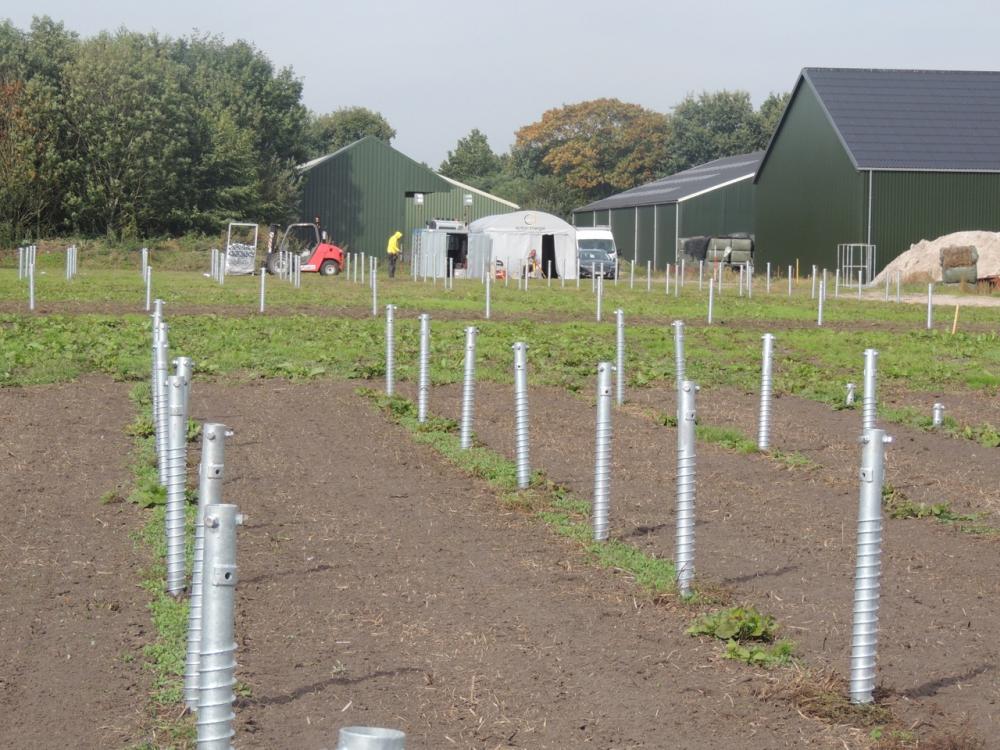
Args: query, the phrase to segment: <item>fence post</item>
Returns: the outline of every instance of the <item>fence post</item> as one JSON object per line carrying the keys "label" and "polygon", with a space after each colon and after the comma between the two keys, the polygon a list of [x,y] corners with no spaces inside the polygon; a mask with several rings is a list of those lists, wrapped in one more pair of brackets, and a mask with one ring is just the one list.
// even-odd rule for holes
{"label": "fence post", "polygon": [[773,382],[772,374],[773,344],[775,338],[773,334],[767,333],[762,336],[763,344],[760,399],[757,448],[761,451],[769,450],[770,445],[769,441],[771,421]]}
{"label": "fence post", "polygon": [[204,520],[207,507],[221,503],[221,491],[224,467],[224,448],[227,429],[223,424],[207,423],[203,425],[201,459],[199,471],[198,509],[194,529],[194,542],[191,591],[190,590],[186,662],[185,667],[184,690],[185,702],[190,711],[197,711],[199,698],[199,669],[202,623],[204,553],[205,530]]}
{"label": "fence post", "polygon": [[615,368],[616,378],[616,404],[620,406],[624,403],[625,373],[624,363],[625,357],[625,330],[624,311],[620,308],[615,310],[616,322],[616,364]]}
{"label": "fence post", "polygon": [[474,415],[475,381],[476,347],[477,327],[470,326],[465,328],[465,352],[460,423],[460,448],[465,449],[471,448],[472,430]]}
{"label": "fence post", "polygon": [[680,383],[678,391],[677,489],[675,566],[677,573],[678,588],[682,597],[690,596],[694,570],[695,534],[694,502],[695,498],[696,449],[695,437],[696,407],[695,395],[698,388],[693,382],[685,380]]}
{"label": "fence post", "polygon": [[612,432],[611,409],[611,376],[612,366],[610,362],[599,362],[597,369],[597,398],[596,421],[595,472],[593,496],[593,537],[595,541],[604,541],[608,538],[610,491],[611,437]]}
{"label": "fence post", "polygon": [[526,488],[530,485],[531,472],[530,465],[527,378],[527,367],[526,354],[528,346],[523,342],[517,342],[513,345],[514,355],[514,390],[516,465],[517,485],[520,490]]}
{"label": "fence post", "polygon": [[196,724],[198,748],[208,750],[230,750],[230,740],[234,734],[232,723],[235,717],[233,710],[235,678],[235,587],[238,581],[238,569],[236,559],[236,528],[244,522],[235,504],[216,504],[207,509],[204,521],[205,531],[202,616],[202,629],[199,664],[199,700]]}
{"label": "fence post", "polygon": [[862,437],[862,463],[860,473],[860,487],[851,652],[849,692],[851,702],[855,704],[872,703],[875,680],[881,569],[882,517],[881,505],[884,476],[884,448],[892,440],[883,430],[870,429]]}

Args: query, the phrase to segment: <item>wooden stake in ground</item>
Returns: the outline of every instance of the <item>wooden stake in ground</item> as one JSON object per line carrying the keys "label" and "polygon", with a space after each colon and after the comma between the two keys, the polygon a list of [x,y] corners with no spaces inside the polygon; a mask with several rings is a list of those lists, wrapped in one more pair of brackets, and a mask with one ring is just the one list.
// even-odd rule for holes
{"label": "wooden stake in ground", "polygon": [[952,327],[951,331],[951,335],[954,335],[956,332],[958,323],[960,306],[956,303]]}

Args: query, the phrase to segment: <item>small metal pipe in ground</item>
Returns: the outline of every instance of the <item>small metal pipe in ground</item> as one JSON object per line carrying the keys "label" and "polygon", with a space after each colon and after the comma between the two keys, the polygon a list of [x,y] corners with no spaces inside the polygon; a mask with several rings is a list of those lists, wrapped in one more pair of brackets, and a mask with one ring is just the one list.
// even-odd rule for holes
{"label": "small metal pipe in ground", "polygon": [[703,288],[704,264],[704,260],[699,260],[699,292],[701,292]]}
{"label": "small metal pipe in ground", "polygon": [[862,301],[862,295],[863,285],[862,280],[863,276],[862,275],[862,271],[859,270],[857,280],[857,290],[858,288],[857,297],[858,301]]}
{"label": "small metal pipe in ground", "polygon": [[528,346],[523,342],[517,342],[513,345],[514,357],[514,390],[516,469],[517,485],[520,490],[529,487],[531,475],[530,462],[528,408],[527,377],[527,365],[526,354]]}
{"label": "small metal pipe in ground", "polygon": [[390,396],[394,395],[395,385],[395,335],[394,324],[396,305],[388,304],[385,310],[385,355],[386,359],[385,366],[385,386],[386,394]]}
{"label": "small metal pipe in ground", "polygon": [[839,268],[835,270],[835,293],[834,295],[835,299],[839,299],[840,275],[840,270]]}
{"label": "small metal pipe in ground", "polygon": [[771,278],[771,262],[766,262],[766,285],[765,290],[767,294],[770,294]]}
{"label": "small metal pipe in ground", "polygon": [[940,427],[943,423],[943,415],[945,408],[943,404],[938,402],[933,404],[932,411],[932,427]]}
{"label": "small metal pipe in ground", "polygon": [[870,429],[861,437],[862,450],[853,615],[849,687],[850,701],[855,704],[872,703],[875,682],[880,594],[882,532],[882,492],[884,480],[884,448],[892,440],[883,430]]}
{"label": "small metal pipe in ground", "polygon": [[773,344],[775,338],[773,334],[767,333],[762,336],[763,345],[762,350],[762,364],[757,446],[759,451],[765,451],[769,449],[770,445],[769,441],[770,433],[772,406],[773,380],[772,376]]}
{"label": "small metal pipe in ground", "polygon": [[616,404],[620,406],[624,403],[625,373],[624,363],[625,357],[625,334],[624,311],[620,308],[615,310],[616,322],[616,364],[615,368],[616,378]]}
{"label": "small metal pipe in ground", "polygon": [[485,277],[485,303],[484,318],[488,320],[491,318],[491,288],[493,275],[492,272],[488,272]]}
{"label": "small metal pipe in ground", "polygon": [[815,299],[816,295],[817,275],[817,266],[813,264],[812,268],[811,279],[811,299]]}
{"label": "small metal pipe in ground", "polygon": [[611,414],[611,373],[613,368],[610,362],[600,362],[597,368],[597,398],[596,421],[595,472],[593,496],[593,538],[597,541],[605,541],[608,537],[610,496],[611,446],[612,427]]}
{"label": "small metal pipe in ground", "polygon": [[168,593],[175,596],[181,595],[185,587],[185,516],[187,468],[186,464],[187,416],[184,399],[186,384],[183,378],[178,376],[166,376],[168,425],[167,436],[166,506],[165,511],[166,563],[167,574],[166,587]]}
{"label": "small metal pipe in ground", "polygon": [[695,534],[695,483],[696,461],[695,439],[696,405],[695,395],[698,387],[692,381],[684,380],[678,390],[677,488],[675,565],[677,573],[677,583],[680,594],[685,597],[690,595],[694,572]]}
{"label": "small metal pipe in ground", "polygon": [[266,267],[262,265],[260,269],[260,279],[259,302],[259,313],[263,314],[265,310],[265,289],[267,272],[266,271]]}
{"label": "small metal pipe in ground", "polygon": [[199,697],[199,671],[202,622],[205,514],[207,508],[221,503],[224,466],[224,452],[225,438],[229,434],[225,425],[217,423],[207,423],[203,425],[201,459],[199,471],[198,508],[194,529],[192,579],[189,601],[188,629],[184,684],[184,699],[189,710],[197,712]]}
{"label": "small metal pipe in ground", "polygon": [[926,326],[927,330],[933,330],[933,283],[929,283],[927,291],[927,303]]}
{"label": "small metal pipe in ground", "polygon": [[709,293],[708,300],[707,323],[712,325],[713,319],[713,311],[714,299],[715,281],[714,277],[710,279]]}
{"label": "small metal pipe in ground", "polygon": [[651,261],[647,261],[646,270],[646,289],[647,293],[651,291],[651,277],[652,279],[651,270]]}
{"label": "small metal pipe in ground", "polygon": [[601,323],[602,319],[603,284],[603,267],[601,274],[597,277],[596,286],[596,321]]}
{"label": "small metal pipe in ground", "polygon": [[471,448],[472,430],[474,415],[475,383],[476,339],[479,330],[473,326],[465,328],[465,350],[461,408],[460,425],[460,448],[465,449]]}
{"label": "small metal pipe in ground", "polygon": [[378,304],[377,281],[377,277],[374,273],[371,277],[372,308],[372,317],[378,317]]}
{"label": "small metal pipe in ground", "polygon": [[684,320],[676,320],[671,323],[674,330],[675,368],[675,379],[676,387],[680,388],[685,378],[684,330]]}
{"label": "small metal pipe in ground", "polygon": [[846,384],[845,406],[853,406],[855,402],[856,394],[856,384],[852,382]]}
{"label": "small metal pipe in ground", "polygon": [[405,733],[398,730],[374,727],[346,727],[339,730],[338,742],[336,750],[405,750]]}
{"label": "small metal pipe in ground", "polygon": [[630,280],[629,285],[630,291],[634,289],[635,264],[633,260],[630,264]]}
{"label": "small metal pipe in ground", "polygon": [[864,371],[862,405],[862,426],[863,432],[876,428],[876,411],[877,361],[878,351],[870,348],[864,351]]}
{"label": "small metal pipe in ground", "polygon": [[152,266],[147,266],[145,272],[145,308],[148,312],[150,309],[150,304],[152,293]]}
{"label": "small metal pipe in ground", "polygon": [[823,310],[825,294],[825,282],[820,282],[820,291],[818,301],[817,326],[823,326]]}
{"label": "small metal pipe in ground", "polygon": [[199,659],[199,699],[196,725],[198,750],[230,750],[235,716],[233,711],[235,679],[235,590],[238,580],[236,549],[236,528],[244,522],[235,504],[216,504],[207,509],[203,524],[205,528],[201,645]]}
{"label": "small metal pipe in ground", "polygon": [[792,297],[793,285],[792,267],[790,264],[788,267],[788,274],[787,293],[788,297]]}
{"label": "small metal pipe in ground", "polygon": [[420,314],[419,319],[420,327],[418,385],[418,422],[425,423],[427,414],[427,401],[429,393],[430,325],[430,314]]}
{"label": "small metal pipe in ground", "polygon": [[169,352],[168,325],[161,319],[156,337],[156,348],[154,356],[153,386],[156,390],[159,409],[155,417],[155,428],[157,435],[158,455],[157,453],[158,472],[161,486],[166,488],[168,463],[167,451],[169,431],[169,424],[167,400],[167,388],[166,379],[168,375]]}
{"label": "small metal pipe in ground", "polygon": [[29,291],[29,310],[34,312],[35,308],[35,266],[33,262],[28,269]]}

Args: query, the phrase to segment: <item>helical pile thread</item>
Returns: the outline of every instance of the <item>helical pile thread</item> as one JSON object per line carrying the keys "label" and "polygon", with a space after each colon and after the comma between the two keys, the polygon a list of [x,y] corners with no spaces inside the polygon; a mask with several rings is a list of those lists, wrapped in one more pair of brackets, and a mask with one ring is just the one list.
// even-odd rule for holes
{"label": "helical pile thread", "polygon": [[154,436],[154,444],[155,454],[158,466],[158,474],[161,485],[163,484],[162,455],[161,441],[164,436],[159,429],[160,411],[161,407],[160,398],[161,392],[158,386],[158,377],[162,376],[162,369],[159,364],[161,355],[160,344],[160,317],[158,309],[152,316],[152,338],[150,384],[151,411]]}
{"label": "helical pile thread", "polygon": [[168,373],[169,350],[168,325],[161,320],[156,364],[153,377],[153,385],[158,394],[158,412],[155,416],[155,431],[158,438],[158,467],[161,486],[167,487],[167,448],[168,434],[167,389],[166,380]]}
{"label": "helical pile thread", "polygon": [[474,415],[476,339],[478,331],[475,327],[466,327],[464,370],[462,392],[460,426],[460,448],[465,449],[471,448],[472,430]]}
{"label": "helical pile thread", "polygon": [[772,375],[773,367],[773,346],[774,336],[770,333],[762,335],[763,347],[760,399],[758,429],[758,439],[757,444],[758,450],[764,451],[769,448],[772,407],[773,381]]}
{"label": "helical pile thread", "polygon": [[593,497],[593,535],[595,540],[601,541],[607,540],[609,531],[610,489],[612,421],[611,416],[611,375],[612,367],[610,362],[602,362],[598,364],[597,381],[596,442],[595,449],[595,473]]}
{"label": "helical pile thread", "polygon": [[880,589],[882,529],[881,498],[884,473],[884,431],[873,429],[864,434],[859,509],[849,688],[852,703],[871,703],[875,677]]}
{"label": "helical pile thread", "polygon": [[394,320],[395,306],[390,304],[386,306],[385,338],[386,342],[385,384],[386,394],[390,396],[394,395],[395,387],[395,341]]}
{"label": "helical pile thread", "polygon": [[616,320],[616,361],[615,365],[616,381],[616,402],[619,406],[623,404],[624,400],[625,371],[624,367],[625,355],[625,335],[624,312],[620,308],[615,310]]}
{"label": "helical pile thread", "polygon": [[515,353],[514,378],[515,445],[517,485],[519,489],[527,488],[530,483],[529,424],[528,406],[526,356],[527,345],[522,342],[517,342],[513,347]]}
{"label": "helical pile thread", "polygon": [[863,431],[874,429],[876,425],[876,398],[877,376],[877,362],[878,352],[873,349],[866,349],[864,353],[864,374],[862,404],[862,427]]}
{"label": "helical pile thread", "polygon": [[696,467],[695,438],[695,383],[684,380],[679,390],[677,476],[676,541],[675,563],[679,590],[682,596],[689,595],[694,573],[695,535],[695,489]]}
{"label": "helical pile thread", "polygon": [[420,337],[418,383],[418,422],[422,423],[426,421],[427,409],[427,402],[429,391],[429,361],[430,331],[430,315],[423,314],[419,317],[420,323]]}
{"label": "helical pile thread", "polygon": [[674,330],[675,360],[676,387],[680,388],[681,384],[685,378],[684,330],[684,321],[677,320],[672,323]]}
{"label": "helical pile thread", "polygon": [[168,392],[167,401],[168,425],[166,459],[166,502],[165,515],[167,592],[176,595],[184,590],[185,557],[185,497],[187,468],[186,463],[186,411],[184,401],[184,378],[176,376],[167,376],[166,383]]}

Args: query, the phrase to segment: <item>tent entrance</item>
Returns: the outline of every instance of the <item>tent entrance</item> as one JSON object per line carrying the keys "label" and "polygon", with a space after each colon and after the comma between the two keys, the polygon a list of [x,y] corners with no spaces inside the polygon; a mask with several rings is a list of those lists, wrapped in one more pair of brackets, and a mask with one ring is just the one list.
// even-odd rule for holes
{"label": "tent entrance", "polygon": [[549,267],[551,267],[553,278],[559,278],[555,254],[555,236],[551,234],[544,234],[542,238],[541,271],[542,277],[547,277]]}
{"label": "tent entrance", "polygon": [[[447,236],[447,260],[453,261],[450,265],[455,269],[466,268],[467,263],[468,243],[468,235],[464,233],[449,233]],[[450,270],[446,265],[445,272],[447,276],[450,272]]]}

